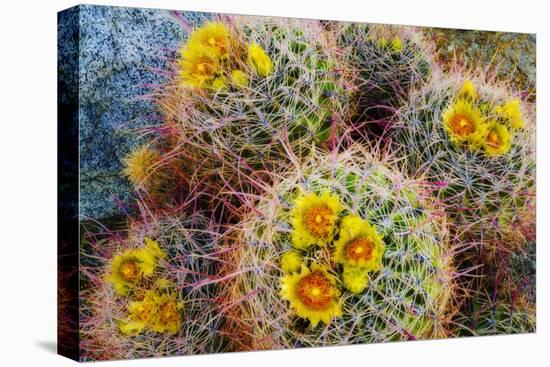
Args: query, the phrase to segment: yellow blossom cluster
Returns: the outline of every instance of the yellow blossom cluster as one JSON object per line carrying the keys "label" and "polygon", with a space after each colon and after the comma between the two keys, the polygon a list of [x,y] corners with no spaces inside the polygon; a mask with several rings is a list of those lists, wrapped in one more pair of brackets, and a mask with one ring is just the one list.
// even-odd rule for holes
{"label": "yellow blossom cluster", "polygon": [[473,150],[482,150],[489,156],[499,156],[505,154],[510,150],[513,139],[513,130],[524,128],[524,122],[520,108],[520,100],[512,99],[490,108],[489,104],[480,100],[475,84],[467,79],[462,85],[456,96],[443,113],[443,124],[451,142],[458,146],[466,146]]}
{"label": "yellow blossom cluster", "polygon": [[273,62],[262,47],[256,43],[252,43],[246,46],[241,45],[237,38],[232,36],[227,26],[220,22],[209,22],[201,27],[194,30],[190,35],[185,46],[180,50],[179,67],[179,75],[184,85],[198,88],[218,90],[225,90],[230,87],[239,88],[244,88],[248,87],[251,77],[258,76],[264,78],[268,77],[274,70]]}
{"label": "yellow blossom cluster", "polygon": [[[293,248],[283,254],[280,261],[281,268],[284,274],[281,280],[281,296],[290,302],[291,307],[297,316],[308,319],[314,328],[321,321],[328,324],[333,317],[342,316],[341,282],[348,291],[357,294],[362,293],[368,285],[369,273],[379,271],[382,265],[382,257],[384,250],[384,244],[382,238],[368,221],[354,214],[349,214],[340,219],[340,214],[345,210],[338,195],[325,191],[319,195],[315,193],[303,194],[296,198],[291,214],[291,222],[293,229],[291,236]],[[341,265],[341,270],[316,263],[309,265],[305,262],[302,253],[315,246],[329,248],[334,264]]]}
{"label": "yellow blossom cluster", "polygon": [[179,330],[181,321],[180,316],[180,312],[183,307],[182,303],[177,300],[177,295],[172,293],[160,292],[153,290],[148,290],[137,299],[130,302],[127,307],[128,313],[128,317],[120,321],[119,327],[121,332],[126,335],[135,335],[147,330],[159,333],[165,333],[176,334]]}
{"label": "yellow blossom cluster", "polygon": [[113,285],[116,294],[129,301],[127,308],[128,316],[119,322],[119,330],[126,335],[134,335],[147,330],[159,333],[167,332],[172,334],[178,332],[180,325],[180,315],[183,304],[177,300],[176,294],[168,291],[170,283],[167,279],[161,278],[155,279],[155,272],[159,265],[160,260],[164,258],[167,254],[159,247],[158,242],[147,237],[144,239],[145,247],[128,249],[114,256],[110,264],[110,270],[106,277],[107,281]]}

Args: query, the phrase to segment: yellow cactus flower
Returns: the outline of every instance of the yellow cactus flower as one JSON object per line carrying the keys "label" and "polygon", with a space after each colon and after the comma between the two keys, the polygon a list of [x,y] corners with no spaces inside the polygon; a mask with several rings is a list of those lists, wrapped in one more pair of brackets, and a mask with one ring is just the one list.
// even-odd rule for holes
{"label": "yellow cactus flower", "polygon": [[181,57],[179,60],[179,65],[180,69],[179,73],[183,84],[188,86],[202,88],[206,87],[217,75],[221,69],[221,63],[216,51],[209,47],[206,47],[199,44],[192,44],[185,48],[181,52]]}
{"label": "yellow cactus flower", "polygon": [[340,292],[337,288],[335,278],[324,267],[314,264],[310,269],[303,264],[300,272],[283,276],[281,282],[281,296],[285,299],[289,301],[292,309],[298,316],[309,320],[312,327],[316,327],[320,321],[327,324],[335,317],[340,317],[342,313],[340,296]]}
{"label": "yellow cactus flower", "polygon": [[141,300],[130,302],[127,308],[129,315],[124,319],[119,322],[119,330],[125,335],[135,335],[145,330],[150,330],[157,333],[162,333],[166,332],[173,334],[179,330],[181,321],[180,315],[183,304],[177,300],[175,294],[160,294],[152,290],[148,290]]}
{"label": "yellow cactus flower", "polygon": [[524,127],[525,125],[521,111],[520,106],[520,99],[511,99],[502,105],[495,108],[495,112],[496,112],[498,116],[508,121],[511,127],[515,129],[519,129]]}
{"label": "yellow cactus flower", "polygon": [[336,227],[336,222],[339,214],[343,209],[338,195],[325,191],[319,196],[313,193],[302,195],[295,199],[293,208],[291,214],[291,222],[293,227],[293,231],[291,236],[294,247],[301,249],[305,249],[312,245],[327,245],[333,238]]}
{"label": "yellow cactus flower", "polygon": [[444,125],[451,141],[456,144],[469,143],[472,148],[477,148],[481,146],[483,141],[484,135],[486,131],[486,126],[482,118],[478,109],[472,106],[470,102],[463,99],[460,99],[448,107],[444,113],[443,116]]}
{"label": "yellow cactus flower", "polygon": [[391,44],[392,50],[396,53],[400,53],[403,49],[403,44],[402,40],[398,37],[397,36],[393,38]]}
{"label": "yellow cactus flower", "polygon": [[135,187],[151,189],[155,189],[162,183],[163,175],[158,167],[160,161],[160,157],[159,153],[148,146],[144,145],[130,152],[123,160],[124,170],[123,168],[123,173]]}
{"label": "yellow cactus flower", "polygon": [[291,273],[298,272],[301,268],[302,263],[303,259],[299,252],[291,250],[284,253],[281,258],[281,269],[286,273]]}
{"label": "yellow cactus flower", "polygon": [[151,323],[151,328],[154,332],[161,333],[167,332],[170,334],[174,334],[179,331],[181,322],[181,311],[183,308],[183,304],[178,301],[175,294],[163,294],[156,297],[157,312]]}
{"label": "yellow cactus flower", "polygon": [[356,294],[360,294],[365,290],[368,285],[369,281],[368,272],[364,269],[359,267],[351,266],[344,266],[342,275],[342,279],[345,287],[351,292]]}
{"label": "yellow cactus flower", "polygon": [[261,46],[256,43],[252,43],[248,49],[248,63],[260,76],[265,77],[269,76],[274,70],[274,66],[272,61],[270,57],[266,53]]}
{"label": "yellow cactus flower", "polygon": [[348,266],[352,266],[363,269],[367,272],[379,270],[382,264],[382,257],[384,250],[384,243],[381,236],[377,233],[376,228],[367,221],[356,215],[347,215],[341,222],[339,238],[334,244],[335,248],[334,259],[337,263]]}
{"label": "yellow cactus flower", "polygon": [[114,287],[117,294],[122,295],[126,295],[132,288],[136,284],[144,277],[150,277],[158,265],[158,261],[166,255],[161,249],[156,241],[146,238],[146,247],[138,249],[128,249],[120,254],[115,255],[111,262],[111,269],[106,278]]}
{"label": "yellow cactus flower", "polygon": [[506,153],[510,150],[512,138],[510,133],[507,127],[492,120],[489,124],[488,132],[486,136],[485,149],[486,153],[491,156],[497,156],[502,155]]}
{"label": "yellow cactus flower", "polygon": [[138,301],[133,301],[128,304],[127,309],[129,313],[128,317],[119,322],[119,328],[122,334],[127,335],[135,335],[140,333],[146,329],[151,324],[153,319],[157,313],[156,293],[153,291],[147,291],[142,300]]}
{"label": "yellow cactus flower", "polygon": [[231,78],[232,84],[238,87],[244,88],[248,86],[249,82],[248,76],[242,71],[240,70],[233,70],[231,73]]}
{"label": "yellow cactus flower", "polygon": [[106,279],[114,285],[116,293],[120,295],[125,295],[143,276],[145,272],[142,266],[143,262],[142,252],[140,250],[130,249],[132,250],[127,250],[123,253],[115,256],[111,263],[111,271]]}
{"label": "yellow cactus flower", "polygon": [[459,91],[459,96],[466,99],[471,101],[475,101],[477,98],[477,90],[475,84],[470,80],[466,80],[462,85]]}
{"label": "yellow cactus flower", "polygon": [[230,41],[229,30],[223,23],[217,22],[209,22],[204,25],[194,30],[190,35],[187,44],[191,48],[207,48],[211,50],[216,57],[227,58],[229,55]]}

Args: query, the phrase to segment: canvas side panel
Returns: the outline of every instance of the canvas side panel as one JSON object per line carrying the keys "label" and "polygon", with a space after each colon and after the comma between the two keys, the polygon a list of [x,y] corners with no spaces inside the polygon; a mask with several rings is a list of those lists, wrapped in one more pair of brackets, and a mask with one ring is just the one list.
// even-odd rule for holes
{"label": "canvas side panel", "polygon": [[79,7],[74,7],[58,13],[58,118],[57,122],[58,154],[58,330],[58,353],[74,360],[79,360],[79,314],[78,304],[79,296],[79,224],[78,220],[79,206],[78,174],[79,168],[79,25]]}

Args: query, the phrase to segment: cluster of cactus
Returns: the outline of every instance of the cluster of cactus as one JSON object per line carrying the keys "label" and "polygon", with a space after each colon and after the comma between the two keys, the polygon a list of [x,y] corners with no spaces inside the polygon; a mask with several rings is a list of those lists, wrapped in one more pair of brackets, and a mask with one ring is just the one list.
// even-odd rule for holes
{"label": "cluster of cactus", "polygon": [[[238,308],[236,319],[227,323],[235,325],[234,335],[248,335],[251,345],[239,344],[242,349],[272,349],[446,337],[450,335],[448,325],[458,305],[453,263],[453,250],[448,241],[445,215],[434,208],[421,183],[407,179],[400,173],[375,160],[359,145],[336,155],[315,151],[277,180],[267,194],[259,200],[253,212],[235,227],[236,252],[232,256],[238,273],[228,287],[226,299]],[[298,290],[292,290],[293,283],[317,272],[323,272],[332,284],[334,299],[331,307],[315,304]],[[300,215],[307,222],[308,211],[317,211],[320,226],[326,219],[322,210],[332,210],[334,231],[315,241],[314,223],[298,225]],[[366,268],[346,258],[354,239],[363,239],[365,245]],[[370,237],[353,237],[365,229],[364,236],[370,231]]]}
{"label": "cluster of cactus", "polygon": [[[482,335],[500,332],[525,332],[534,330],[534,309],[530,302],[522,311],[514,301],[515,297],[506,296],[506,290],[494,282],[495,274],[509,270],[511,264],[502,262],[502,258],[523,253],[526,246],[535,240],[535,135],[532,105],[510,93],[508,88],[482,74],[473,76],[463,72],[438,75],[420,91],[411,94],[409,102],[399,111],[399,120],[393,134],[395,149],[402,158],[402,165],[409,174],[426,180],[434,186],[434,192],[448,212],[453,242],[463,244],[466,249],[456,260],[460,268],[475,268],[470,274],[475,280],[463,277],[462,281],[471,296],[461,313],[459,324],[464,323],[467,334]],[[508,279],[507,288],[521,288],[519,279]]]}
{"label": "cluster of cactus", "polygon": [[[532,105],[513,93],[508,85],[479,72],[443,72],[433,60],[433,51],[420,28],[233,16],[215,17],[190,32],[173,61],[171,79],[154,90],[155,100],[165,120],[142,135],[150,140],[127,156],[123,173],[137,189],[139,216],[112,232],[99,225],[82,230],[82,347],[87,359],[119,358],[334,345],[534,331],[534,267],[518,273],[506,271],[527,265],[534,254],[535,226],[535,200],[534,113]],[[142,319],[168,301],[173,324],[160,325],[154,317]],[[128,258],[141,266],[125,266]]]}
{"label": "cluster of cactus", "polygon": [[[254,185],[247,176],[259,175],[263,170],[272,171],[278,168],[273,162],[285,160],[288,148],[297,151],[310,146],[312,142],[322,143],[328,140],[333,126],[344,113],[345,99],[341,75],[336,69],[336,46],[327,41],[320,22],[246,17],[232,17],[230,22],[213,21],[193,31],[183,46],[174,67],[177,75],[160,93],[158,103],[169,123],[171,136],[178,136],[173,148],[184,159],[194,161],[201,170],[197,182],[214,175],[224,191],[238,190],[251,191]],[[193,73],[198,68],[211,70],[204,83],[197,83]],[[221,55],[215,61],[202,62],[201,54],[211,55],[212,53]]]}
{"label": "cluster of cactus", "polygon": [[102,227],[86,228],[82,241],[81,318],[81,346],[84,360],[135,358],[220,352],[226,351],[226,345],[219,331],[223,321],[218,313],[218,292],[214,284],[218,275],[219,259],[215,252],[219,236],[207,219],[198,215],[188,219],[171,216],[147,217],[142,221],[133,221],[128,223],[125,230],[113,232]]}
{"label": "cluster of cactus", "polygon": [[[487,243],[497,240],[500,245],[511,246],[521,245],[534,236],[535,142],[533,112],[530,105],[511,95],[506,88],[493,82],[485,82],[483,76],[467,77],[462,74],[436,76],[420,91],[411,95],[410,100],[399,112],[399,120],[394,131],[395,149],[404,157],[401,161],[406,170],[415,177],[423,177],[438,188],[437,195],[447,204],[454,223],[455,234],[462,239]],[[506,241],[506,236],[514,236],[512,241]]]}
{"label": "cluster of cactus", "polygon": [[418,88],[428,79],[435,66],[430,55],[433,53],[428,43],[424,40],[420,31],[412,27],[335,22],[331,25],[336,33],[337,41],[341,54],[340,58],[352,84],[350,102],[346,123],[353,126],[359,135],[383,134],[387,132],[395,118],[397,110],[405,103],[411,91]]}
{"label": "cluster of cactus", "polygon": [[502,254],[497,261],[487,261],[484,276],[477,279],[477,283],[471,296],[472,300],[467,305],[468,309],[461,313],[457,320],[457,324],[463,325],[458,335],[491,335],[525,333],[536,331],[536,295],[535,288],[536,266],[535,251],[536,247],[534,241],[529,241],[522,250],[507,254]]}

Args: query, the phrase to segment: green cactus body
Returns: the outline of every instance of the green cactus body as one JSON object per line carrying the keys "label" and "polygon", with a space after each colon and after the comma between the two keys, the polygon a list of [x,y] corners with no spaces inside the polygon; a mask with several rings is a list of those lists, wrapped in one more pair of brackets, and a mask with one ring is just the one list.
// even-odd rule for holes
{"label": "green cactus body", "polygon": [[[410,100],[400,111],[400,120],[394,131],[394,147],[403,158],[400,162],[412,177],[424,178],[432,183],[436,193],[448,207],[454,235],[471,242],[486,243],[498,240],[500,245],[510,248],[520,245],[534,236],[535,161],[535,137],[531,106],[525,102],[521,105],[524,127],[515,129],[508,126],[510,141],[505,152],[489,154],[482,146],[489,140],[487,130],[481,131],[475,142],[453,142],[451,134],[446,128],[444,120],[448,109],[458,101],[465,100],[478,111],[483,126],[497,124],[505,126],[506,122],[493,111],[512,97],[505,88],[490,83],[474,82],[477,89],[474,101],[460,94],[461,87],[466,80],[463,76],[452,75],[436,78],[421,91],[412,95]],[[479,77],[472,80],[483,80]]]}
{"label": "green cactus body", "polygon": [[[217,257],[214,253],[219,236],[209,228],[209,221],[200,214],[188,219],[164,215],[159,218],[148,217],[144,222],[128,222],[126,229],[116,232],[104,231],[97,228],[86,227],[86,234],[83,240],[81,254],[84,275],[81,281],[81,346],[84,360],[138,358],[222,352],[228,351],[228,344],[219,333],[222,323],[217,307],[216,299],[218,292],[213,281],[220,267]],[[158,244],[160,257],[154,271],[131,286],[125,294],[119,294],[109,279],[112,274],[114,258],[129,251],[143,249],[144,243],[152,239]],[[130,319],[130,310],[145,300],[148,293],[154,293],[157,298],[168,297],[172,300],[172,313],[163,314],[162,304],[154,306],[157,314],[168,318],[172,323],[170,327],[158,329],[153,326],[135,325],[134,319]]]}
{"label": "green cactus body", "polygon": [[433,70],[437,68],[431,57],[431,48],[418,30],[413,27],[376,25],[355,23],[339,23],[334,25],[341,50],[341,59],[350,75],[353,85],[350,110],[350,116],[346,119],[362,134],[369,133],[384,134],[393,121],[397,110],[405,103],[411,90],[418,88],[428,80]]}
{"label": "green cactus body", "polygon": [[[235,228],[237,269],[251,269],[236,276],[228,287],[229,299],[241,301],[236,304],[242,321],[241,328],[251,334],[252,344],[242,349],[263,349],[335,345],[414,339],[438,338],[450,335],[447,325],[455,310],[455,284],[453,280],[452,249],[448,244],[445,218],[431,209],[431,204],[424,194],[425,188],[416,181],[411,181],[372,158],[363,148],[354,146],[349,150],[333,156],[316,151],[301,165],[281,176],[268,194],[258,200],[255,213],[247,217]],[[335,245],[311,246],[304,250],[296,249],[302,256],[304,265],[310,267],[320,264],[336,279],[336,286],[340,293],[341,315],[315,326],[305,318],[297,316],[286,299],[281,298],[280,284],[285,275],[279,266],[282,253],[293,249],[291,215],[296,197],[302,193],[320,193],[326,190],[337,195],[343,208],[337,222],[340,229],[333,239],[338,240],[342,235],[342,217],[355,214],[368,221],[382,238],[384,248],[380,266],[364,275],[368,282],[353,293],[347,288],[346,279],[355,268],[335,263]]]}
{"label": "green cactus body", "polygon": [[[190,88],[184,85],[176,77],[164,90],[159,99],[160,106],[181,138],[174,148],[187,158],[193,157],[201,168],[196,174],[216,175],[222,178],[221,182],[229,182],[234,187],[246,192],[254,188],[240,173],[248,174],[276,170],[287,157],[287,148],[298,154],[305,154],[313,142],[324,144],[329,138],[335,124],[344,112],[346,103],[340,74],[336,70],[335,46],[327,41],[321,23],[317,21],[292,20],[235,16],[225,23],[232,43],[228,58],[218,78],[225,80],[222,88]],[[258,45],[271,60],[273,68],[268,75],[260,75],[246,58],[247,48],[251,45]],[[238,70],[246,75],[247,85],[232,84],[228,70]]]}
{"label": "green cactus body", "polygon": [[488,335],[530,333],[536,331],[536,247],[534,241],[529,241],[523,249],[502,256],[499,261],[486,264],[484,271],[484,277],[478,280],[474,288],[481,291],[473,292],[471,301],[468,305],[469,309],[461,313],[456,323],[463,326],[459,331],[460,335]]}
{"label": "green cactus body", "polygon": [[474,314],[477,322],[474,330],[467,331],[469,335],[487,336],[490,335],[506,335],[515,334],[532,333],[536,331],[536,307],[534,303],[522,301],[517,304],[513,305],[508,302],[498,300],[497,302],[487,301],[478,305]]}

